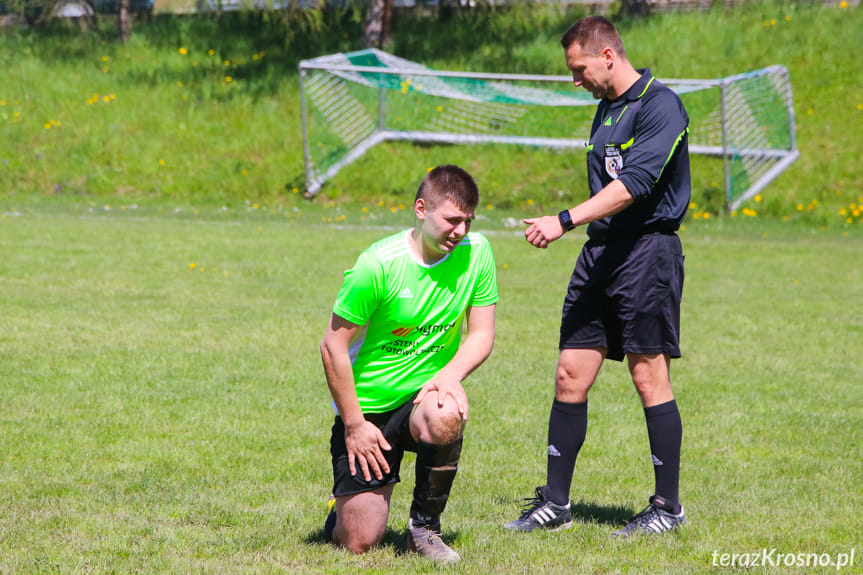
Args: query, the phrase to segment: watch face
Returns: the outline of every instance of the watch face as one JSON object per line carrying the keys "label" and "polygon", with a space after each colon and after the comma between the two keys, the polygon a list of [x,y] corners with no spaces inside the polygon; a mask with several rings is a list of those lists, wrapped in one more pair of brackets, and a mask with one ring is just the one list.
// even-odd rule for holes
{"label": "watch face", "polygon": [[564,229],[568,231],[574,229],[575,226],[573,224],[568,210],[562,210],[558,215],[559,220]]}

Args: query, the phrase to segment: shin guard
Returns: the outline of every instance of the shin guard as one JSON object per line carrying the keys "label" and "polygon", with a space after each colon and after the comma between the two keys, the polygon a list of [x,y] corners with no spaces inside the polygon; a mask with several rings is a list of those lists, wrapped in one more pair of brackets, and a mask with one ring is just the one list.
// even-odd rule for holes
{"label": "shin guard", "polygon": [[414,525],[423,525],[434,526],[439,525],[441,514],[445,508],[449,493],[456,474],[462,445],[462,438],[456,441],[445,445],[437,445],[418,441],[416,465],[416,481],[410,515]]}

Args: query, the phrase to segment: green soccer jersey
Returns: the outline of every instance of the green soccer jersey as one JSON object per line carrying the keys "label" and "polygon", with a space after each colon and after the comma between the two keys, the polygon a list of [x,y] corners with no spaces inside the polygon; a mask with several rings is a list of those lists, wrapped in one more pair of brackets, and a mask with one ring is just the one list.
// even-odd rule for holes
{"label": "green soccer jersey", "polygon": [[467,308],[493,305],[498,299],[495,264],[489,242],[482,234],[470,233],[444,258],[430,266],[418,262],[409,249],[410,229],[379,240],[361,254],[353,269],[347,271],[333,310],[336,315],[363,327],[350,350],[357,393],[362,411],[366,413],[386,412],[403,404],[453,358],[459,346],[463,321]]}

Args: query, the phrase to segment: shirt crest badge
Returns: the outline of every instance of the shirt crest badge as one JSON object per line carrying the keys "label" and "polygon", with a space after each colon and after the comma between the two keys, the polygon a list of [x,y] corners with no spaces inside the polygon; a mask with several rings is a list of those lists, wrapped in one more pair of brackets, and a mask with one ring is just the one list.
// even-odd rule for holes
{"label": "shirt crest badge", "polygon": [[619,149],[613,145],[605,145],[605,168],[608,175],[613,179],[618,179],[619,174],[623,167],[623,160]]}

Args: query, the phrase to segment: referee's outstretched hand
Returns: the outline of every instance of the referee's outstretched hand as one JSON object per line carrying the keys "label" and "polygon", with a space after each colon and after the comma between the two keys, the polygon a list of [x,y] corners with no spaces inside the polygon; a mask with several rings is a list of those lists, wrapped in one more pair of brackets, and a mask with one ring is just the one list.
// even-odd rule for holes
{"label": "referee's outstretched hand", "polygon": [[528,227],[525,232],[525,237],[527,241],[535,247],[545,249],[552,242],[559,238],[564,234],[564,230],[557,216],[545,216],[537,218],[530,218],[522,220]]}

